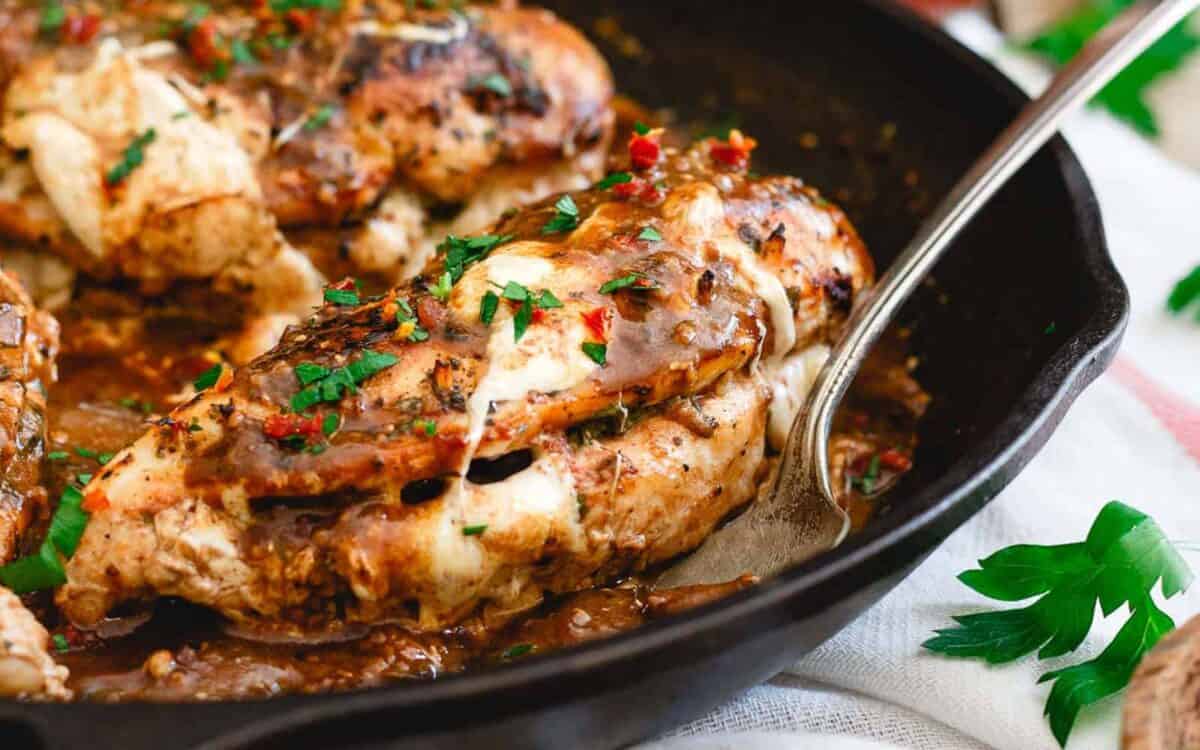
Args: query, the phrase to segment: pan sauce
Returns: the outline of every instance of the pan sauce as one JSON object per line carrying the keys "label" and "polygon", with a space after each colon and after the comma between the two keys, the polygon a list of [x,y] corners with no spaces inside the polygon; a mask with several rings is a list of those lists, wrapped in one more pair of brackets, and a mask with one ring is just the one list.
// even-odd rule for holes
{"label": "pan sauce", "polygon": [[[209,611],[178,601],[161,602],[145,625],[146,613],[132,613],[128,624],[117,620],[89,634],[59,622],[45,600],[40,615],[52,632],[65,636],[71,650],[55,656],[72,672],[68,684],[78,699],[103,701],[252,699],[287,693],[313,693],[364,688],[399,679],[432,678],[445,673],[490,666],[611,635],[715,599],[753,583],[748,578],[726,584],[656,592],[639,580],[560,597],[497,628],[482,615],[443,633],[421,634],[391,624],[345,633],[326,643],[280,642],[277,634],[240,632],[237,636]],[[65,450],[71,455],[64,461],[46,461],[48,489],[54,497],[72,476],[97,469],[95,460],[77,454],[75,447],[99,454],[117,451],[141,434],[147,421],[163,411],[183,384],[209,365],[204,355],[221,330],[220,321],[194,319],[177,308],[143,309],[128,299],[101,288],[86,292],[63,320],[63,339],[83,350],[101,331],[127,331],[122,347],[104,354],[69,353],[59,361],[60,381],[50,393],[48,451]],[[895,336],[864,372],[838,419],[831,453],[836,482],[847,488],[844,500],[857,530],[878,510],[881,495],[902,475],[903,464],[879,465],[876,478],[864,488],[872,457],[894,450],[907,457],[915,447],[914,426],[928,399],[905,372],[902,341]],[[305,508],[273,507],[279,529],[292,528]],[[101,637],[100,632],[116,633],[140,625],[126,634]]]}

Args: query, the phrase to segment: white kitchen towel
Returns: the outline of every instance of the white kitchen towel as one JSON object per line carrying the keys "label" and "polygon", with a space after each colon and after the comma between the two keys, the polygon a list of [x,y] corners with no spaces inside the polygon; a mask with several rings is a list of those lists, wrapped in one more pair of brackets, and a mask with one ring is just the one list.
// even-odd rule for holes
{"label": "white kitchen towel", "polygon": [[[900,586],[848,628],[783,674],[701,719],[675,731],[670,742],[647,746],[659,750],[705,750],[716,747],[853,749],[866,739],[915,750],[988,747],[1023,750],[1057,747],[1041,712],[1050,686],[1036,684],[1043,672],[1096,655],[1127,616],[1124,609],[1099,624],[1079,653],[1045,662],[1030,659],[998,667],[926,654],[919,646],[936,628],[951,625],[951,615],[1005,606],[980,598],[957,581],[955,575],[997,549],[1016,543],[1057,543],[1081,540],[1102,505],[1118,498],[1152,515],[1173,538],[1200,541],[1200,324],[1188,317],[1172,318],[1163,309],[1172,284],[1200,260],[1200,173],[1167,160],[1150,144],[1102,112],[1089,110],[1072,119],[1065,130],[1092,180],[1101,203],[1112,253],[1133,293],[1133,317],[1118,364],[1083,395],[1044,450],[1000,497],[956,533]],[[977,13],[952,17],[948,28],[1027,87],[1035,90],[1047,80],[1045,68],[1011,51],[993,28]],[[1119,744],[1120,698],[1084,710],[1068,745],[1069,750],[1110,750]],[[1200,587],[1164,605],[1178,623],[1200,612]]]}

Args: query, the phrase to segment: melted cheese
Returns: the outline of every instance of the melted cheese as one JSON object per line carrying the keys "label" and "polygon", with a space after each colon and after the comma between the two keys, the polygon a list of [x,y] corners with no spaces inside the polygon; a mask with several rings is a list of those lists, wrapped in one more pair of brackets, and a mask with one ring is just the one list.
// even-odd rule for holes
{"label": "melted cheese", "polygon": [[770,358],[777,361],[792,351],[796,341],[794,316],[785,288],[779,279],[762,266],[757,256],[742,242],[735,237],[727,222],[721,197],[716,188],[708,183],[694,183],[677,188],[668,198],[663,207],[666,227],[673,230],[678,229],[680,236],[671,238],[685,245],[699,247],[710,243],[714,245],[722,257],[735,265],[741,276],[749,285],[751,293],[763,300],[770,314],[775,346]]}
{"label": "melted cheese", "polygon": [[770,364],[765,369],[765,375],[772,390],[772,399],[769,410],[768,423],[768,439],[770,446],[781,451],[785,444],[793,422],[802,407],[821,369],[829,355],[831,349],[824,345],[814,345],[797,353]]}

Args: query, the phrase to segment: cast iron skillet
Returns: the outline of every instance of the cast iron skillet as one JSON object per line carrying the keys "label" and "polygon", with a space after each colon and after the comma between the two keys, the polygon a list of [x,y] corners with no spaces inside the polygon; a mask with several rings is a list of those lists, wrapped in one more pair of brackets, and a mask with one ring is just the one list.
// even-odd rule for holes
{"label": "cast iron skillet", "polygon": [[[1127,316],[1127,293],[1107,254],[1097,204],[1079,165],[1062,139],[1056,140],[1003,191],[937,270],[937,281],[908,308],[921,380],[935,398],[922,428],[916,467],[868,529],[833,552],[729,599],[609,640],[480,673],[342,695],[284,698],[264,703],[185,705],[0,705],[0,746],[7,748],[118,748],[483,747],[609,748],[652,736],[711,708],[783,668],[831,636],[901,580],[931,549],[999,492],[1038,451],[1081,390],[1104,369],[1117,347]],[[846,207],[882,266],[911,236],[920,217],[1019,109],[1023,96],[982,60],[924,24],[875,0],[723,2],[696,0],[606,0],[557,9],[591,33],[606,15],[639,40],[646,54],[633,60],[617,52],[629,42],[598,34],[623,91],[646,103],[676,107],[685,116],[714,121],[736,111],[739,125],[761,140],[767,168],[801,175]]]}

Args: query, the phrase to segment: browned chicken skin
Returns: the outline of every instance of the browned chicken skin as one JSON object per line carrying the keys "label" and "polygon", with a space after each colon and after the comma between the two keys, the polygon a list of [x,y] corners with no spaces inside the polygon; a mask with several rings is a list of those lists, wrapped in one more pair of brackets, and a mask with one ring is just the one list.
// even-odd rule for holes
{"label": "browned chicken skin", "polygon": [[[346,307],[330,305],[229,381],[198,396],[108,464],[85,492],[99,501],[57,601],[71,619],[89,625],[120,601],[162,594],[180,595],[242,620],[279,619],[306,626],[341,620],[370,622],[398,618],[427,629],[454,622],[482,604],[511,612],[535,603],[544,591],[575,591],[692,549],[727,514],[752,498],[764,473],[764,438],[771,388],[761,372],[828,340],[872,272],[869,257],[841,213],[792,178],[751,178],[712,159],[707,142],[685,152],[670,150],[636,177],[658,192],[631,198],[608,185],[573,195],[577,226],[554,230],[563,201],[538,204],[494,225],[487,255],[466,266],[451,286],[444,252],[418,277],[374,301]],[[483,299],[515,283],[539,300],[546,289],[554,299],[516,336],[520,305],[499,302],[491,322],[480,321]],[[346,366],[356,386],[289,415],[299,390]],[[525,450],[524,467],[492,484],[459,478],[471,459],[513,458]],[[598,335],[608,344],[603,367],[585,348]],[[620,417],[616,432],[586,427],[607,414]],[[287,498],[302,499],[306,512],[283,511]],[[303,426],[335,424],[327,438]],[[618,289],[600,287],[621,277],[635,280]]]}

